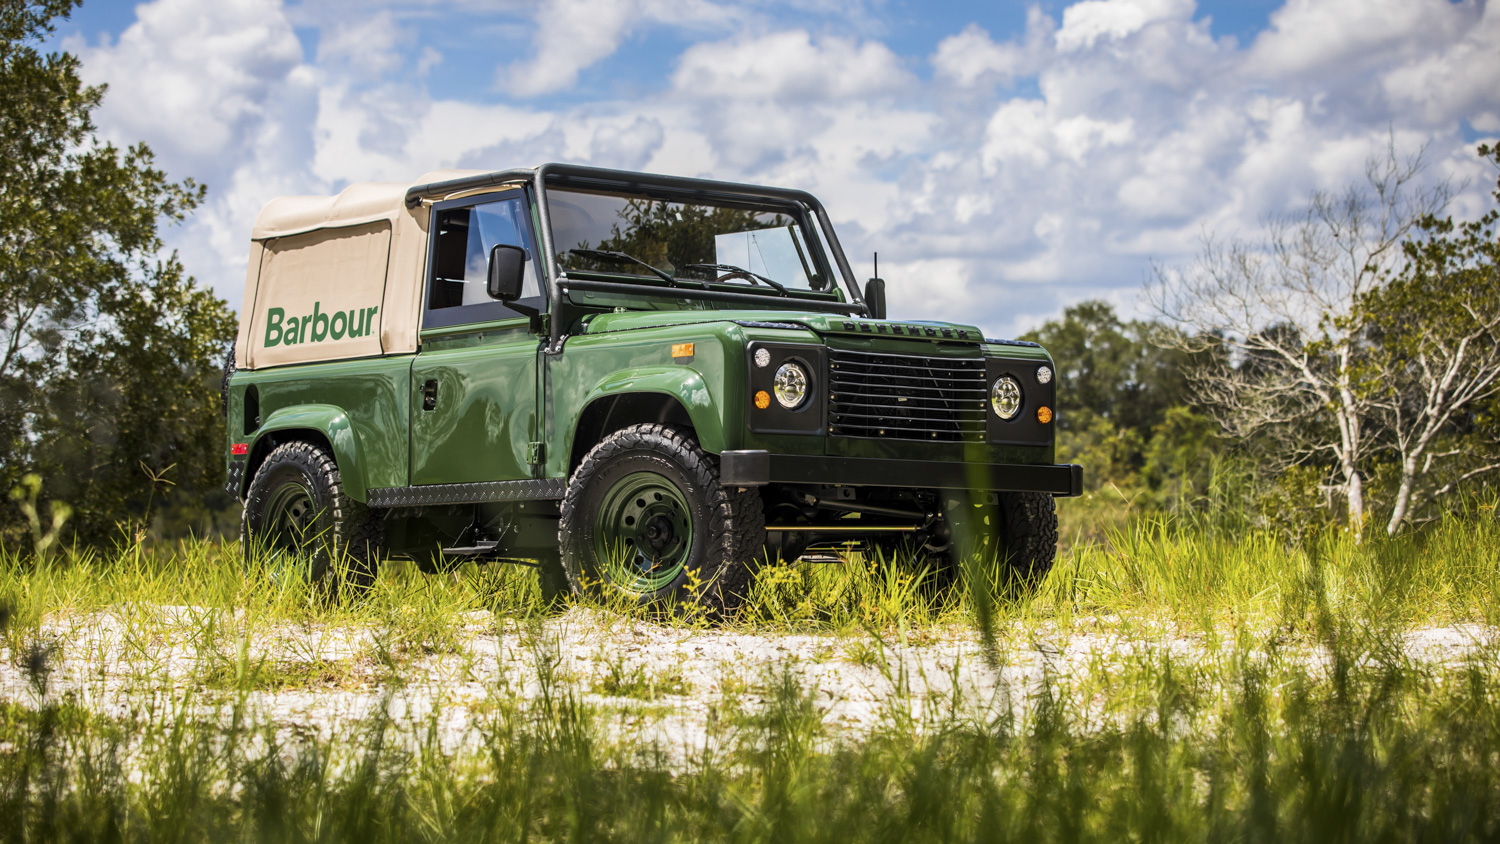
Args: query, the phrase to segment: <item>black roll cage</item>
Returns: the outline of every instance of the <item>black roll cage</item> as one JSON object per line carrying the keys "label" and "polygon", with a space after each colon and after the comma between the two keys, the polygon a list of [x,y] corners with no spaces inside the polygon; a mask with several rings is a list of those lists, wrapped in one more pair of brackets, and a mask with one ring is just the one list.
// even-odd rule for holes
{"label": "black roll cage", "polygon": [[[517,168],[414,186],[405,193],[406,206],[417,207],[423,200],[492,187],[519,184],[530,185],[541,218],[540,235],[549,292],[549,306],[554,315],[550,322],[548,347],[556,350],[562,337],[563,321],[556,313],[565,292],[562,270],[557,263],[546,191],[546,184],[590,189],[604,188],[634,190],[646,193],[664,189],[684,196],[726,200],[755,198],[800,204],[813,214],[852,299],[850,303],[798,302],[805,309],[870,314],[824,207],[812,194],[799,190],[685,177],[657,175],[578,165],[547,163],[535,168]],[[765,296],[672,287],[674,296],[750,304],[768,302]],[[569,278],[565,287],[573,289],[596,289],[602,292],[623,292],[627,288],[637,290],[634,285]]]}

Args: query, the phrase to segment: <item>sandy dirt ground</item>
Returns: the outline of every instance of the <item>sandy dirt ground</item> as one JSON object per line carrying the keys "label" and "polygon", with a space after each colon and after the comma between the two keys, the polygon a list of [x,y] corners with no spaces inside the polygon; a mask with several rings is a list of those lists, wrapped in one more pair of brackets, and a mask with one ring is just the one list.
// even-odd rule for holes
{"label": "sandy dirt ground", "polygon": [[[403,642],[378,629],[325,626],[283,626],[246,633],[233,617],[185,607],[146,607],[133,612],[50,618],[30,645],[0,652],[0,697],[29,704],[66,697],[95,712],[124,718],[147,707],[185,705],[222,714],[227,702],[239,700],[247,717],[301,735],[331,738],[367,720],[382,707],[401,724],[438,725],[436,743],[450,753],[478,741],[474,724],[499,704],[533,706],[544,696],[570,695],[602,715],[615,736],[689,754],[706,746],[722,713],[753,711],[788,680],[810,697],[831,733],[855,736],[895,717],[913,727],[961,718],[1017,717],[1046,678],[1072,689],[1084,700],[1107,700],[1111,678],[1166,655],[1193,665],[1231,658],[1235,648],[1211,635],[1102,619],[1082,619],[1064,627],[1006,628],[991,659],[971,629],[924,630],[919,637],[766,633],[689,629],[624,618],[582,608],[530,625],[517,625],[480,612],[465,617],[465,627],[444,644]],[[1414,629],[1394,644],[1401,658],[1425,665],[1459,664],[1479,653],[1493,653],[1500,630],[1477,625]],[[1323,658],[1316,647],[1292,647],[1314,672]],[[242,700],[232,691],[243,672],[257,672]]]}

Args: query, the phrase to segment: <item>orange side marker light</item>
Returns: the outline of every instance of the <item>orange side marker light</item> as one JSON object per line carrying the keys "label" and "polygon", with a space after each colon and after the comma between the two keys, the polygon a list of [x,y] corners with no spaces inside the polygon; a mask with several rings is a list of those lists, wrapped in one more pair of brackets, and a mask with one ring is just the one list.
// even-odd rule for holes
{"label": "orange side marker light", "polygon": [[756,392],[754,396],[754,403],[757,408],[763,410],[769,407],[770,403],[770,394],[766,391],[762,390]]}
{"label": "orange side marker light", "polygon": [[674,359],[685,358],[692,358],[695,353],[695,343],[680,343],[672,345],[671,354]]}
{"label": "orange side marker light", "polygon": [[1042,424],[1047,424],[1051,422],[1053,417],[1053,413],[1051,409],[1045,406],[1038,407],[1037,416],[1038,421]]}

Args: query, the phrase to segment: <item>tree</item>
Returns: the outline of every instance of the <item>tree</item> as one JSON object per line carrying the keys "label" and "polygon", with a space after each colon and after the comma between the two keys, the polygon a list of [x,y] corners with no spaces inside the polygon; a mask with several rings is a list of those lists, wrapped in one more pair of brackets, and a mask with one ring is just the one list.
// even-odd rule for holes
{"label": "tree", "polygon": [[0,209],[0,481],[6,489],[31,472],[45,478],[44,494],[74,503],[79,538],[103,540],[119,521],[141,517],[153,492],[147,470],[159,473],[175,462],[171,479],[185,496],[200,495],[217,485],[219,454],[208,445],[223,437],[211,377],[234,329],[228,306],[188,278],[175,254],[163,256],[158,223],[178,221],[200,201],[205,191],[190,179],[175,184],[153,165],[152,153],[143,143],[121,150],[96,138],[91,116],[106,90],[81,84],[76,56],[37,49],[59,18],[66,18],[80,0],[0,0]]}
{"label": "tree", "polygon": [[[1475,221],[1455,225],[1451,217],[1422,216],[1416,223],[1422,237],[1403,243],[1407,264],[1391,283],[1370,292],[1361,304],[1372,331],[1370,371],[1375,375],[1374,411],[1399,459],[1399,479],[1386,532],[1396,534],[1414,510],[1454,491],[1461,483],[1500,470],[1500,452],[1483,416],[1487,403],[1500,396],[1500,240],[1495,235],[1500,213],[1493,209]],[[1500,150],[1481,145],[1479,155],[1500,166]],[[1434,486],[1425,482],[1451,465],[1447,482]],[[1493,196],[1500,202],[1499,179]]]}
{"label": "tree", "polygon": [[1327,465],[1338,480],[1351,529],[1361,533],[1367,514],[1365,486],[1367,463],[1376,447],[1368,427],[1382,391],[1376,368],[1371,366],[1370,321],[1365,300],[1395,275],[1402,259],[1402,244],[1418,221],[1441,211],[1450,195],[1446,186],[1421,190],[1414,183],[1422,168],[1419,156],[1404,161],[1392,150],[1367,166],[1366,183],[1335,193],[1317,192],[1302,215],[1271,218],[1263,241],[1207,239],[1197,263],[1182,271],[1159,267],[1148,293],[1157,310],[1178,330],[1165,341],[1189,353],[1221,343],[1232,352],[1227,358],[1207,358],[1189,373],[1199,396],[1232,438],[1254,440],[1273,466]]}
{"label": "tree", "polygon": [[[1123,483],[1141,474],[1148,461],[1148,452],[1163,452],[1181,448],[1197,455],[1210,446],[1185,416],[1193,412],[1182,406],[1192,397],[1186,375],[1192,355],[1152,340],[1166,328],[1153,322],[1121,320],[1111,305],[1101,301],[1087,301],[1068,307],[1060,320],[1052,320],[1021,337],[1047,347],[1056,362],[1060,459],[1084,463],[1090,484]],[[1148,478],[1154,488],[1169,482],[1164,463]],[[1196,444],[1177,442],[1178,434],[1191,430]],[[1187,468],[1180,460],[1174,467]]]}

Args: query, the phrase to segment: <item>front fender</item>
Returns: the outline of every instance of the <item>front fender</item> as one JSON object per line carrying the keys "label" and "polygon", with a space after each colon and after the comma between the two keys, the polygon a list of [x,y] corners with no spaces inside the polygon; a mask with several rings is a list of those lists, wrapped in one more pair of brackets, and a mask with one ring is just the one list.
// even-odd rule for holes
{"label": "front fender", "polygon": [[249,450],[252,455],[261,455],[260,445],[275,434],[275,440],[291,439],[287,434],[305,431],[321,434],[331,447],[345,494],[360,502],[366,501],[367,497],[364,467],[361,461],[357,435],[349,418],[343,409],[333,405],[311,404],[284,408],[274,411],[256,433]]}
{"label": "front fender", "polygon": [[[614,372],[599,382],[587,396],[580,407],[580,412],[599,399],[618,395],[648,393],[665,395],[676,399],[686,410],[696,432],[699,445],[708,452],[717,453],[727,448],[722,410],[710,390],[702,374],[692,368],[668,366],[637,367]],[[576,418],[573,431],[576,435]]]}

